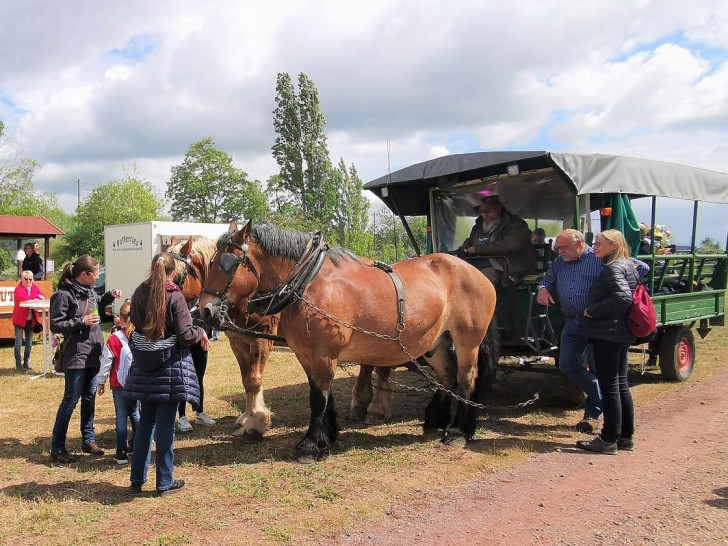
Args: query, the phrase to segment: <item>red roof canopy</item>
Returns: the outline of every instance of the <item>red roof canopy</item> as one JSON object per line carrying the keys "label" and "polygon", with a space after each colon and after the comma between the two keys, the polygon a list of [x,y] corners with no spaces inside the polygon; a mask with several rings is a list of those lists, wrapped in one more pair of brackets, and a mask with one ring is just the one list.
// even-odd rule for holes
{"label": "red roof canopy", "polygon": [[64,232],[43,217],[37,216],[22,216],[0,215],[0,237],[5,238],[14,238],[55,237],[58,235],[64,235]]}

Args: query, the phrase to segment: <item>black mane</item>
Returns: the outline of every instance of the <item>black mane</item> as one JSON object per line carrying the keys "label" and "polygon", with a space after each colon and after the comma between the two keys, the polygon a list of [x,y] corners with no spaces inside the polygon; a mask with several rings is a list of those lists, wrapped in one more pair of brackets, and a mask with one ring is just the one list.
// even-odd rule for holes
{"label": "black mane", "polygon": [[[250,237],[257,242],[266,254],[285,257],[296,260],[303,254],[309,241],[314,233],[305,233],[293,230],[284,229],[268,224],[256,224],[251,227]],[[337,247],[327,249],[327,255],[337,267],[342,259],[347,259],[362,263],[351,251]],[[238,231],[224,233],[218,240],[218,247],[224,246],[230,242]]]}

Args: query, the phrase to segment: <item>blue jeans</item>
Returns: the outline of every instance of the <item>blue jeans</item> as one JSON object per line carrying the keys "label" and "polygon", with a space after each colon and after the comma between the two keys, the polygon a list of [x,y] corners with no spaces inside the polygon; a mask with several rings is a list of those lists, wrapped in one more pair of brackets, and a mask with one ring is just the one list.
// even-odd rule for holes
{"label": "blue jeans", "polygon": [[140,417],[139,410],[139,402],[121,398],[122,389],[116,388],[112,388],[113,399],[116,417],[116,451],[128,451],[127,439],[128,437],[128,430],[127,421],[131,422],[132,434],[132,441],[133,443]]}
{"label": "blue jeans", "polygon": [[[597,419],[602,412],[603,404],[599,383],[596,375],[593,354],[593,350],[585,338],[580,335],[577,318],[566,318],[561,338],[559,357],[559,369],[577,385],[586,395],[585,411],[584,416],[591,419]],[[587,351],[587,358],[592,371],[587,370],[582,362]]]}
{"label": "blue jeans", "polygon": [[58,451],[66,448],[66,438],[70,419],[79,399],[81,399],[81,419],[80,426],[82,443],[95,443],[94,417],[95,413],[95,402],[97,383],[97,375],[100,369],[98,366],[93,368],[71,369],[65,369],[65,388],[64,395],[57,413],[53,431],[51,450]]}
{"label": "blue jeans", "polygon": [[[175,401],[168,402],[141,402],[140,419],[134,441],[134,452],[132,457],[131,474],[130,480],[132,484],[142,484],[146,482],[151,455],[151,447],[153,433],[156,439],[156,490],[161,491],[168,489],[173,483],[174,454],[173,450],[175,433],[174,425],[176,413],[179,403]],[[156,424],[156,435],[154,433]]]}
{"label": "blue jeans", "polygon": [[593,340],[599,382],[604,398],[604,419],[601,437],[604,442],[611,443],[621,438],[632,438],[634,431],[634,406],[628,383],[628,373],[627,352],[630,345],[598,340]]}
{"label": "blue jeans", "polygon": [[27,322],[24,328],[14,324],[14,330],[15,338],[14,351],[15,363],[17,368],[21,368],[21,347],[23,344],[23,333],[25,336],[25,345],[22,366],[29,367],[29,361],[32,347],[33,335],[33,331],[32,322]]}

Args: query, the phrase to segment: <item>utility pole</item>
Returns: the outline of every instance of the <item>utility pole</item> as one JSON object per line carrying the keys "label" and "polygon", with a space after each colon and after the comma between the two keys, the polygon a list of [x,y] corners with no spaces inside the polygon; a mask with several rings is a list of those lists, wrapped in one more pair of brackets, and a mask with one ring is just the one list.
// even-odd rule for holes
{"label": "utility pole", "polygon": [[79,177],[77,180],[77,209],[79,205],[80,207],[80,187],[81,181]]}

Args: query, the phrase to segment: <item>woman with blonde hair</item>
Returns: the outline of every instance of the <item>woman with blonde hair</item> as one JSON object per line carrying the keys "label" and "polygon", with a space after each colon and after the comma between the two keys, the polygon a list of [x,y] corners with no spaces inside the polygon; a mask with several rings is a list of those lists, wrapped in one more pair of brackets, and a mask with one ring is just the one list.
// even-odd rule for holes
{"label": "woman with blonde hair", "polygon": [[597,257],[603,260],[603,272],[594,282],[588,292],[586,309],[580,320],[581,333],[593,345],[596,373],[603,399],[603,426],[600,435],[589,441],[578,441],[577,446],[585,450],[614,455],[620,450],[633,450],[634,418],[633,402],[628,383],[627,349],[636,340],[628,327],[627,312],[633,301],[633,293],[639,281],[639,275],[630,257],[628,245],[622,233],[616,230],[608,230],[599,234],[592,246]]}
{"label": "woman with blonde hair", "polygon": [[186,302],[178,286],[172,282],[176,276],[175,260],[167,253],[160,253],[153,258],[149,278],[136,288],[131,301],[131,321],[135,327],[129,340],[134,362],[126,379],[122,396],[127,399],[140,401],[141,407],[140,421],[135,437],[131,468],[131,488],[133,492],[141,492],[142,486],[146,481],[151,454],[152,436],[155,429],[156,453],[156,491],[162,496],[180,491],[185,485],[184,480],[174,480],[174,456],[175,416],[180,402],[189,402],[194,408],[199,406],[199,387],[190,352],[189,346],[199,341],[205,351],[209,349],[209,341],[203,329],[194,325]]}

